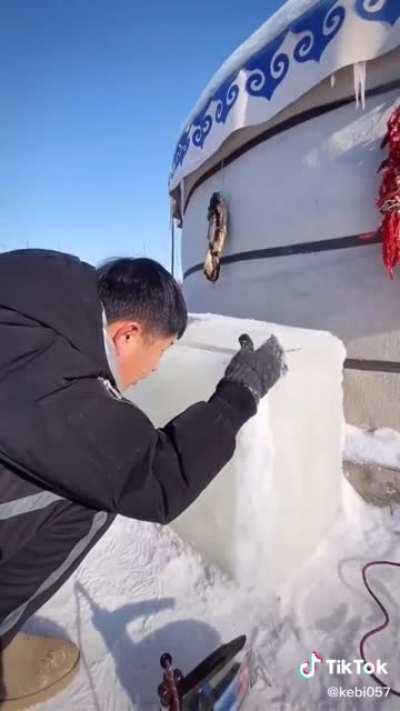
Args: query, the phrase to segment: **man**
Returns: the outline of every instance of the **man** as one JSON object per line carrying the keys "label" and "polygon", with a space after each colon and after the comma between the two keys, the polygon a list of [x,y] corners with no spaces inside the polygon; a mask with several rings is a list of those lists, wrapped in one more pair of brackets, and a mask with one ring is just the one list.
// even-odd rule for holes
{"label": "man", "polygon": [[273,336],[258,351],[241,350],[235,355],[210,400],[192,405],[161,429],[156,429],[143,413],[120,393],[152,373],[158,366],[162,354],[182,336],[187,326],[187,311],[179,285],[163,267],[150,259],[122,259],[111,262],[97,270],[73,256],[42,250],[21,250],[0,255],[0,638],[3,710],[16,699],[27,706],[40,699],[39,691],[53,693],[68,681],[78,664],[79,649],[67,641],[30,637],[18,632],[24,623],[66,580],[119,514],[142,520],[167,524],[187,508],[233,456],[237,431],[256,411],[258,402],[277,381],[282,371],[283,353]]}

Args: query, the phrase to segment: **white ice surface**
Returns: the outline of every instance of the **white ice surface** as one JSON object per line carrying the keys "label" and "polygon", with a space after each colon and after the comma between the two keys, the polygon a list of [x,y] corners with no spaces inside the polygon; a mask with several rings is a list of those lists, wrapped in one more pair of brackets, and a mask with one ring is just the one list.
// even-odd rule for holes
{"label": "white ice surface", "polygon": [[339,505],[344,425],[342,409],[342,368],[345,351],[340,341],[328,333],[295,329],[259,321],[207,314],[197,316],[190,324],[182,341],[166,354],[157,374],[132,390],[132,398],[157,426],[162,426],[192,404],[209,398],[238,346],[238,337],[244,332],[250,334],[257,348],[273,331],[287,352],[288,372],[261,402],[257,414],[246,423],[238,435],[234,456],[205,491],[172,525],[175,531],[202,554],[206,560],[218,565],[243,586],[252,586],[265,592],[274,590],[299,568],[335,519]]}

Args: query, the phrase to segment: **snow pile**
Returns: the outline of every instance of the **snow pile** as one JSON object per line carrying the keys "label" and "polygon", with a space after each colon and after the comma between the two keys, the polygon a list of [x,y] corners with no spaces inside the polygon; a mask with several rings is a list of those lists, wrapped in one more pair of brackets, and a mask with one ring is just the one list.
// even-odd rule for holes
{"label": "snow pile", "polygon": [[351,425],[347,425],[344,452],[344,460],[361,464],[370,463],[394,469],[400,469],[400,432],[389,428],[381,428],[373,430],[361,429]]}
{"label": "snow pile", "polygon": [[68,689],[51,701],[40,705],[40,711],[69,711],[73,709],[88,711],[149,711],[157,708],[157,687],[161,680],[159,657],[166,650],[172,654],[177,665],[187,672],[220,644],[244,632],[251,635],[256,621],[267,621],[267,610],[277,609],[277,601],[264,597],[250,605],[244,592],[217,569],[203,562],[199,554],[184,545],[170,529],[118,517],[107,533],[87,557],[75,574],[26,626],[27,631],[67,637],[78,643],[82,651],[82,661],[79,674]]}
{"label": "snow pile", "polygon": [[132,398],[157,426],[163,425],[194,402],[209,399],[232,356],[238,349],[238,337],[248,332],[257,348],[272,332],[276,334],[287,354],[289,371],[260,404],[257,415],[247,422],[238,435],[236,450],[232,459],[195,503],[171,525],[178,534],[202,553],[205,559],[218,565],[242,585],[253,586],[260,590],[273,591],[300,567],[335,520],[340,502],[344,424],[342,409],[342,368],[345,352],[339,340],[327,333],[297,329],[258,321],[207,314],[194,316],[181,342],[165,356],[157,374],[132,390]]}
{"label": "snow pile", "polygon": [[[70,636],[82,649],[82,664],[79,674],[70,687],[52,701],[40,705],[40,711],[69,711],[74,708],[89,711],[156,711],[156,688],[160,680],[158,657],[168,649],[185,672],[217,646],[241,633],[257,633],[255,644],[259,661],[259,678],[243,711],[346,711],[353,707],[351,699],[329,699],[327,689],[333,685],[347,688],[376,686],[367,676],[328,676],[326,668],[321,668],[313,679],[306,681],[300,678],[297,667],[315,650],[325,657],[349,660],[359,657],[358,644],[363,633],[382,622],[382,614],[366,592],[361,579],[361,565],[372,559],[400,560],[400,538],[392,531],[390,515],[364,503],[347,482],[343,480],[344,504],[341,516],[330,533],[296,579],[283,600],[273,597],[251,597],[186,546],[168,529],[119,517],[82,564],[76,573],[29,624],[28,630]],[[391,623],[384,633],[371,638],[365,649],[369,660],[381,659],[389,662],[389,685],[400,688],[398,665],[400,642],[397,632],[399,623],[400,577],[395,569],[371,571],[370,582],[389,611]],[[398,698],[379,699],[379,709],[390,711],[398,708]],[[365,698],[356,706],[366,711],[374,711],[378,706],[378,700]]]}
{"label": "snow pile", "polygon": [[[342,659],[349,661],[360,658],[359,645],[362,635],[384,622],[383,614],[368,593],[362,582],[361,569],[368,561],[379,560],[400,561],[400,540],[389,511],[375,508],[365,503],[344,479],[342,514],[328,536],[321,543],[317,551],[293,583],[290,596],[281,605],[279,619],[271,621],[269,626],[260,629],[257,642],[258,652],[269,671],[272,688],[254,692],[247,709],[268,709],[288,711],[345,711],[358,708],[368,711],[399,709],[399,700],[395,697],[366,697],[358,699],[328,697],[328,688],[333,687],[347,689],[370,689],[369,694],[378,686],[374,680],[364,674],[353,673],[349,675],[330,674],[326,665],[321,666],[313,679],[303,680],[298,673],[299,663],[309,659],[312,651],[316,651],[325,659]],[[378,658],[388,663],[388,676],[381,676],[388,686],[400,691],[400,679],[398,663],[400,651],[398,628],[400,617],[400,576],[397,568],[379,567],[368,572],[368,581],[389,613],[390,624],[384,631],[370,638],[366,644],[365,651],[368,661],[375,662]]]}

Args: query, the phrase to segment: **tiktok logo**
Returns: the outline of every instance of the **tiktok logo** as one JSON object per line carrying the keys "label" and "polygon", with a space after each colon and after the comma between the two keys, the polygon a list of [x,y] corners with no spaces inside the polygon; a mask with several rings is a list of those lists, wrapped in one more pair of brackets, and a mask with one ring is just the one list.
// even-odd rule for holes
{"label": "tiktok logo", "polygon": [[347,661],[343,659],[324,659],[318,652],[312,651],[311,658],[305,661],[298,667],[298,671],[301,677],[305,679],[311,679],[315,674],[317,666],[321,663],[325,663],[328,668],[328,674],[345,675],[354,673],[371,675],[376,674],[388,674],[388,662],[384,662],[378,658],[375,663],[367,662],[363,659],[355,659],[351,661]]}
{"label": "tiktok logo", "polygon": [[299,666],[299,672],[301,676],[305,679],[309,679],[313,677],[315,673],[317,665],[323,662],[323,657],[317,652],[313,651],[311,654],[311,659],[306,661]]}

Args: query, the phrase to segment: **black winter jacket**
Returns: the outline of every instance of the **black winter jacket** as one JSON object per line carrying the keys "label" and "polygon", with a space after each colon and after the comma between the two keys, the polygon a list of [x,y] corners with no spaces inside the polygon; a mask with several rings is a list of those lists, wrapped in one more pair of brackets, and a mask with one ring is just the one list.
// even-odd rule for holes
{"label": "black winter jacket", "polygon": [[[145,414],[129,401],[115,398],[104,384],[104,379],[116,386],[109,368],[103,344],[102,309],[97,293],[95,269],[72,256],[41,250],[21,250],[0,255],[0,463],[17,477],[93,510],[103,510],[139,519],[168,523],[190,505],[229,460],[235,450],[235,437],[242,424],[255,413],[256,407],[250,392],[242,386],[222,381],[209,401],[195,403],[161,429],[156,429]],[[8,498],[0,473],[0,503]],[[0,539],[0,550],[7,544]]]}
{"label": "black winter jacket", "polygon": [[194,404],[160,429],[156,429],[145,414],[130,402],[114,396],[107,382],[116,387],[106,356],[103,339],[102,308],[97,292],[96,269],[72,256],[41,250],[23,250],[0,254],[0,647],[7,645],[26,619],[60,587],[110,525],[116,514],[165,524],[171,521],[192,503],[233,455],[238,428],[257,411],[252,395],[245,387],[222,380],[209,401]]}

